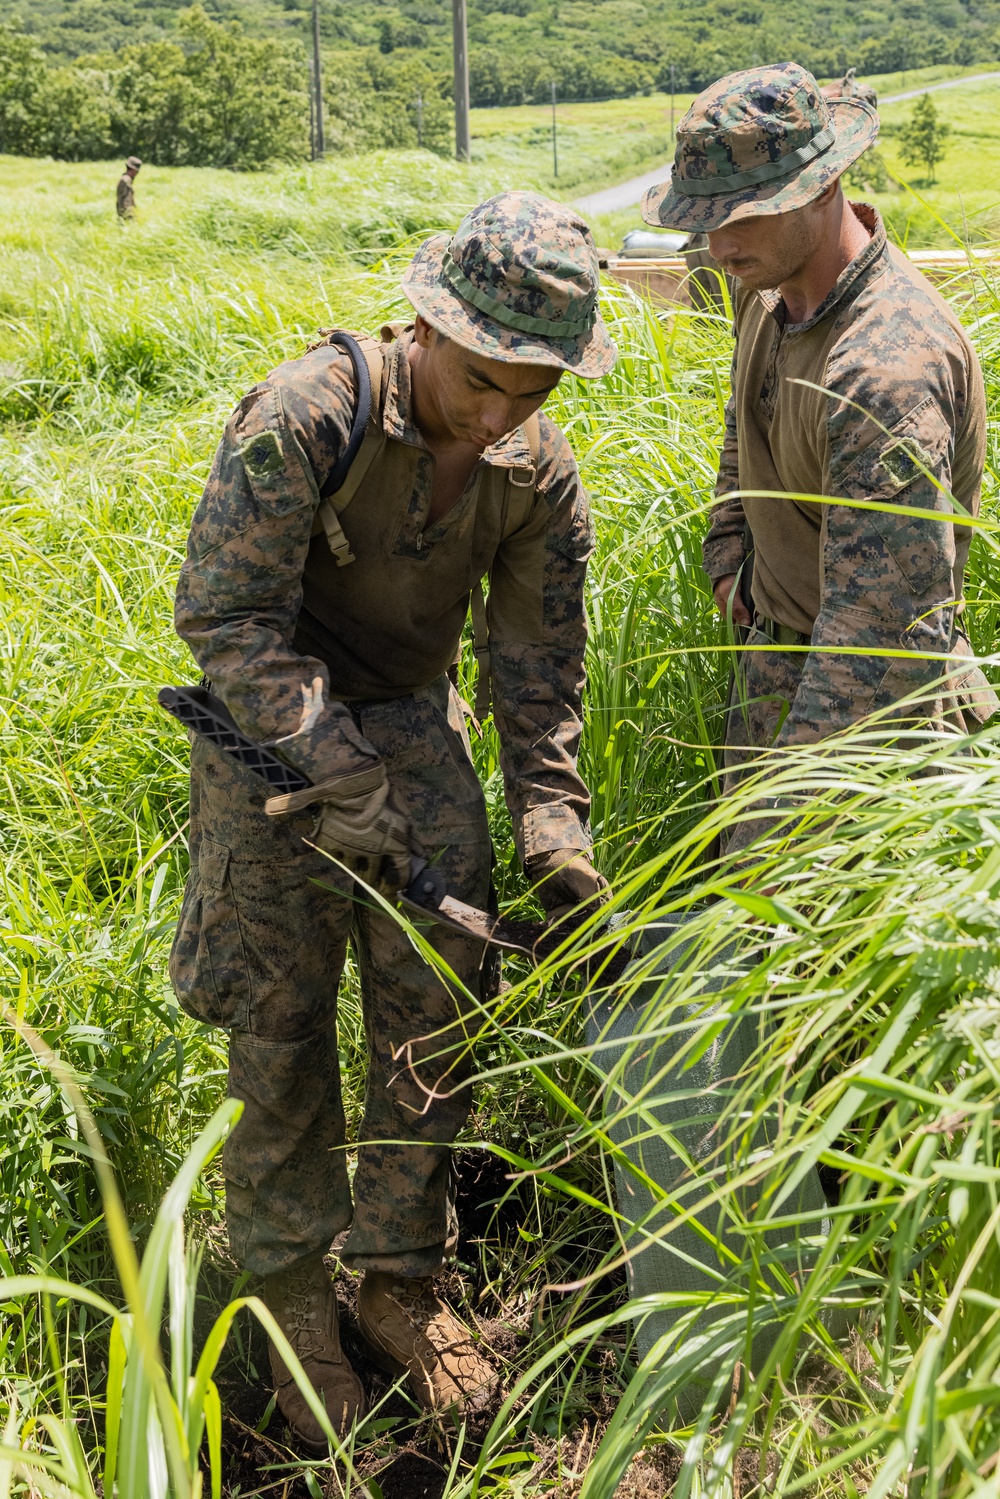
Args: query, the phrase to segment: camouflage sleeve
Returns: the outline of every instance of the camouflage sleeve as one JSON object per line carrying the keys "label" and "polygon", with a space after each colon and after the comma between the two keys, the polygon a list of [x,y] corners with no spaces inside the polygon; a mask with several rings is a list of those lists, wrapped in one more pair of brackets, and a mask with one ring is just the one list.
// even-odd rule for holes
{"label": "camouflage sleeve", "polygon": [[581,696],[585,678],[583,663],[587,636],[584,603],[585,568],[594,546],[593,525],[573,455],[562,432],[543,415],[535,499],[527,522],[502,544],[491,571],[489,602],[491,679],[506,795],[521,860],[555,848],[589,849],[589,794],[576,769],[582,726]]}
{"label": "camouflage sleeve", "polygon": [[[710,527],[703,543],[703,566],[713,585],[722,577],[737,572],[744,559],[744,537],[746,522],[742,502],[739,498],[730,498],[713,507]],[[725,408],[725,427],[715,491],[717,497],[728,494],[739,488],[739,471],[735,408],[731,376],[731,392]],[[735,353],[732,367],[735,372]]]}
{"label": "camouflage sleeve", "polygon": [[353,402],[350,377],[328,378],[322,407],[313,423],[301,397],[275,374],[245,396],[226,427],[190,531],[175,603],[175,627],[242,730],[254,739],[275,744],[284,758],[315,781],[365,768],[378,759],[343,704],[330,700],[327,668],[316,659],[297,655],[291,644],[302,597],[302,576],[319,489],[349,434]]}
{"label": "camouflage sleeve", "polygon": [[[812,743],[912,694],[921,694],[942,676],[943,663],[923,653],[945,654],[950,648],[957,589],[955,528],[947,519],[955,507],[950,495],[956,440],[965,420],[967,384],[944,358],[922,367],[910,349],[906,379],[889,379],[888,359],[877,377],[869,349],[862,369],[827,373],[827,388],[835,392],[827,422],[829,465],[825,494],[876,502],[887,509],[857,509],[831,501],[823,506],[821,533],[821,603],[798,690],[777,744]],[[897,512],[895,505],[927,511],[927,519]]]}

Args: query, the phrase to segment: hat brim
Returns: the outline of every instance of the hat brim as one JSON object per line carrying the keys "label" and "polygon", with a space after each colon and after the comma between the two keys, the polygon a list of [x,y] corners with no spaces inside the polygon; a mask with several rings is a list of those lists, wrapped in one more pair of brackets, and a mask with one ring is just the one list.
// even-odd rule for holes
{"label": "hat brim", "polygon": [[879,116],[873,107],[859,98],[832,101],[830,108],[836,127],[836,138],[827,150],[788,176],[730,193],[722,192],[703,195],[684,194],[682,184],[676,186],[676,173],[665,183],[650,188],[643,198],[641,213],[646,224],[694,232],[711,232],[737,220],[785,213],[806,206],[874,143],[879,131]]}
{"label": "hat brim", "polygon": [[563,369],[588,380],[609,373],[617,358],[617,350],[598,315],[592,328],[577,338],[546,338],[505,327],[463,300],[443,272],[443,258],[451,237],[443,233],[430,238],[418,249],[402,280],[402,291],[418,313],[437,330],[468,350],[489,359],[505,362],[530,363]]}

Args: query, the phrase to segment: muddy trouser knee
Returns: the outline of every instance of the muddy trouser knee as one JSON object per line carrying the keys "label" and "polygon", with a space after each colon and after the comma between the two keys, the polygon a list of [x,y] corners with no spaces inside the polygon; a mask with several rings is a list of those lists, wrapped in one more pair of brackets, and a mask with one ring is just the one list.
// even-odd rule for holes
{"label": "muddy trouser knee", "polygon": [[[443,977],[416,950],[398,924],[385,914],[358,902],[353,937],[359,961],[369,1061],[365,1106],[354,1186],[354,1221],[340,1258],[348,1265],[410,1275],[433,1274],[453,1251],[458,1237],[451,1188],[451,1143],[465,1123],[471,1107],[471,1040],[477,1027],[473,999],[482,996],[485,948],[441,926],[429,925],[423,933],[455,977]],[[491,851],[483,792],[473,768],[460,700],[445,678],[411,698],[354,706],[362,732],[384,758],[391,783],[404,801],[425,854],[443,874],[449,893],[482,909],[489,899]]]}
{"label": "muddy trouser knee", "polygon": [[[336,1035],[337,994],[349,932],[359,959],[370,1061],[357,1179],[355,1224],[345,1250],[351,1261],[414,1274],[437,1268],[456,1240],[449,1188],[450,1144],[468,1115],[470,1058],[460,1018],[470,1007],[463,989],[479,994],[483,948],[439,927],[426,933],[460,983],[442,981],[389,918],[332,863],[303,843],[314,831],[315,810],[273,820],[263,814],[264,784],[200,739],[192,748],[191,869],[171,961],[171,976],[183,1007],[198,1018],[230,1029],[229,1090],[245,1107],[223,1151],[227,1221],[233,1254],[246,1269],[267,1274],[327,1246],[351,1221]],[[460,702],[444,680],[411,697],[355,708],[364,731],[383,757],[427,853],[441,869],[452,894],[481,906],[489,894],[490,848],[483,795],[472,767]]]}

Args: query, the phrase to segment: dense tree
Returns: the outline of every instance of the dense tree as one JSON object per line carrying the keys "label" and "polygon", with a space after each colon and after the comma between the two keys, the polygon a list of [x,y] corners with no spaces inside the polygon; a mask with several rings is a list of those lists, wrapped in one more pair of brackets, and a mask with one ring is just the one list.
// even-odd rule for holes
{"label": "dense tree", "polygon": [[46,94],[48,75],[43,54],[38,46],[16,26],[0,23],[0,151],[30,156],[48,153],[49,109]]}
{"label": "dense tree", "polygon": [[929,94],[925,93],[917,102],[909,120],[900,132],[900,150],[904,161],[912,165],[922,164],[926,167],[929,180],[935,181],[935,168],[945,155],[947,139],[951,132],[951,127],[940,119],[933,101]]}
{"label": "dense tree", "polygon": [[[25,29],[0,28],[0,149],[69,157],[132,149],[152,160],[252,167],[268,159],[308,155],[307,63],[311,7],[303,0],[210,0],[212,15],[182,8],[182,0],[8,0],[7,12],[22,15]],[[854,64],[861,73],[903,72],[933,63],[987,63],[1000,53],[1000,0],[786,0],[777,8],[761,0],[469,0],[471,102],[483,106],[548,101],[553,80],[563,101],[619,96],[655,89],[698,90],[725,73],[766,61],[792,58],[827,78]],[[420,111],[424,145],[448,152],[451,79],[450,0],[321,0],[331,145],[341,150],[417,144]]]}
{"label": "dense tree", "polygon": [[179,14],[174,41],[153,41],[82,59],[74,66],[48,68],[36,42],[15,26],[0,26],[0,151],[73,160],[136,153],[152,163],[175,165],[209,165],[251,170],[275,159],[300,159],[308,150],[308,102],[305,56],[294,43],[248,37],[236,22],[216,23],[197,5]]}
{"label": "dense tree", "polygon": [[408,149],[421,145],[440,154],[450,154],[452,147],[452,109],[449,78],[443,77],[414,56],[384,55],[372,49],[336,53],[327,63],[324,74],[324,87],[328,149],[351,152],[382,147]]}

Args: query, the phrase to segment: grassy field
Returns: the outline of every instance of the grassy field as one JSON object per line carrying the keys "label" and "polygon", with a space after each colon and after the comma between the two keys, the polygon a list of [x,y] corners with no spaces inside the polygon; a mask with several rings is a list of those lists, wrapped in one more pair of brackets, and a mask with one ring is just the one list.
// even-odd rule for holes
{"label": "grassy field", "polygon": [[[508,173],[510,187],[530,180],[542,190],[560,197],[580,196],[589,188],[623,180],[650,166],[672,159],[670,95],[657,93],[596,103],[557,103],[556,120],[559,176],[553,177],[551,107],[529,106],[472,110],[471,137],[473,163]],[[674,102],[675,123],[680,120],[693,96],[677,93]]]}
{"label": "grassy field", "polygon": [[[777,832],[754,869],[736,872],[708,858],[719,823],[749,807],[755,787],[722,813],[712,800],[728,648],[698,566],[730,353],[725,321],[659,316],[610,285],[604,306],[623,354],[615,373],[590,388],[568,380],[551,401],[576,450],[597,514],[585,752],[599,858],[632,931],[686,911],[693,941],[667,976],[649,981],[641,1052],[663,1042],[697,1067],[737,1025],[751,1038],[715,1134],[636,1235],[617,1213],[611,1180],[619,1128],[646,1130],[685,1093],[683,1074],[653,1074],[638,1097],[622,1063],[584,1045],[584,1018],[601,973],[581,974],[578,949],[536,972],[509,963],[511,988],[482,1020],[475,1112],[460,1160],[461,1251],[449,1288],[480,1319],[510,1396],[486,1430],[440,1433],[360,1357],[351,1319],[352,1278],[341,1276],[348,1344],[373,1393],[374,1416],[338,1464],[299,1462],[268,1402],[265,1344],[224,1241],[215,1148],[225,1131],[223,1037],[180,1016],[166,982],[166,954],[185,870],[186,744],[155,706],[155,688],[194,674],[171,630],[171,597],[187,526],[225,416],[244,389],[323,326],[371,327],[402,306],[395,282],[408,244],[505,180],[503,163],[484,158],[467,169],[414,153],[256,176],[152,170],[142,176],[142,222],[124,232],[112,221],[110,169],[0,161],[0,528],[3,540],[0,731],[3,752],[0,1103],[7,1121],[0,1161],[0,1494],[181,1499],[204,1494],[318,1496],[601,1499],[749,1499],[753,1494],[977,1496],[989,1491],[1000,1446],[1000,1147],[997,1143],[1000,760],[991,735],[965,760],[947,743],[927,747],[924,768],[862,740],[801,755],[768,784],[806,807],[795,842]],[[704,1292],[629,1304],[625,1262],[669,1245],[692,1214],[717,1257],[716,1322],[699,1324]],[[986,368],[992,416],[985,513],[996,516],[997,300],[987,286],[961,306]],[[977,649],[994,651],[1000,606],[994,529],[974,541],[968,622]],[[523,902],[490,728],[475,749],[490,801],[504,905]],[[357,989],[349,973],[339,1024],[348,1113],[356,1120],[365,1068]],[[671,1307],[680,1320],[640,1357],[634,1320]],[[830,1208],[803,1209],[797,1184],[818,1163]],[[679,1396],[702,1388],[694,1414],[670,1415]],[[750,1328],[774,1333],[751,1353]],[[87,1103],[74,1109],[71,1071]]]}
{"label": "grassy field", "polygon": [[[542,106],[472,111],[473,165],[511,186],[527,182],[555,196],[572,199],[600,186],[625,179],[672,160],[669,95],[655,94],[630,99],[557,106],[559,178],[552,177],[551,110]],[[1000,221],[1000,137],[996,122],[999,80],[936,92],[933,97],[941,117],[954,132],[935,184],[925,183],[923,169],[906,165],[900,157],[895,131],[911,114],[915,99],[880,107],[884,130],[879,149],[895,181],[888,192],[871,195],[900,242],[916,247],[953,244],[953,234],[981,243],[996,238]],[[986,64],[971,68],[934,67],[871,78],[881,97],[991,69]],[[600,244],[617,249],[624,233],[642,223],[637,207],[594,217],[592,227]],[[692,96],[679,94],[675,98],[675,121],[679,121]]]}

